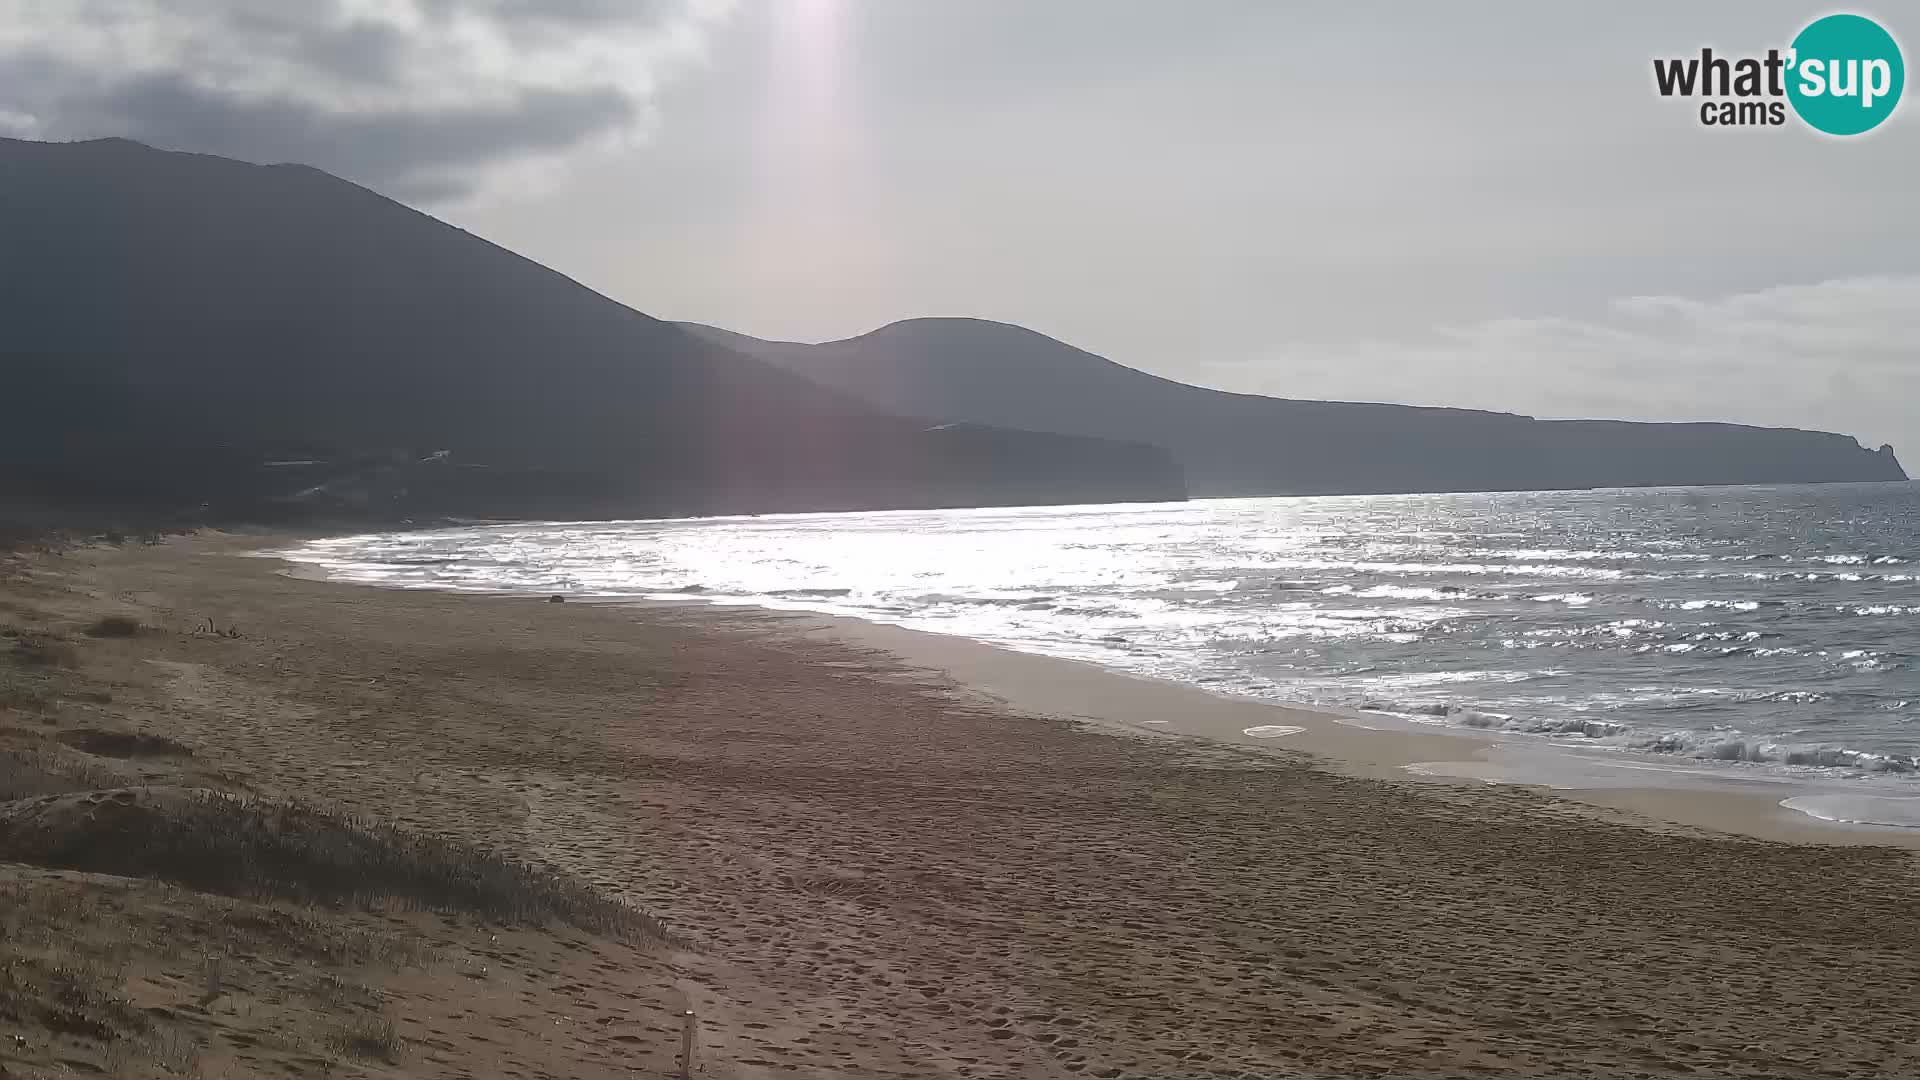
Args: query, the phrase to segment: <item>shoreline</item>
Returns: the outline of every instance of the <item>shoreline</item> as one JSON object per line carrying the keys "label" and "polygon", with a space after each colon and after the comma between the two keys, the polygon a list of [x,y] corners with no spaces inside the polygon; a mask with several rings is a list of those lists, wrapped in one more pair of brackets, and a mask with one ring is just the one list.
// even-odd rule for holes
{"label": "shoreline", "polygon": [[[820,631],[835,639],[885,650],[912,666],[936,671],[1012,710],[1079,720],[1094,730],[1139,735],[1194,738],[1252,749],[1306,754],[1321,768],[1351,776],[1405,783],[1488,784],[1530,789],[1589,807],[1665,824],[1787,843],[1889,846],[1920,850],[1920,828],[1835,821],[1781,805],[1784,800],[1836,796],[1844,782],[1769,776],[1720,776],[1627,752],[1525,746],[1512,737],[1480,736],[1464,731],[1436,730],[1386,717],[1360,716],[1218,693],[1201,686],[1135,674],[1085,661],[1032,653],[981,641],[845,616],[795,615],[820,620]],[[1255,734],[1262,727],[1298,730]]]}
{"label": "shoreline", "polygon": [[[150,547],[90,548],[46,558],[0,591],[15,631],[71,647],[70,689],[49,714],[14,722],[12,740],[93,746],[100,732],[164,739],[191,754],[132,766],[464,843],[551,870],[658,918],[672,948],[628,953],[579,934],[418,921],[440,942],[412,968],[377,963],[351,973],[391,1011],[395,1048],[385,1076],[553,1075],[606,1077],[672,1070],[682,1009],[697,1010],[702,1071],[713,1080],[901,1078],[1215,1080],[1222,1076],[1700,1075],[1787,1078],[1920,1076],[1912,857],[1893,846],[1776,843],[1648,822],[1518,786],[1379,778],[1463,739],[1371,732],[1305,713],[956,639],[735,606],[589,604],[398,589],[297,577],[249,552],[270,538],[207,536]],[[214,1061],[240,1061],[275,1037],[239,1013],[180,1014]],[[271,990],[279,951],[230,963],[229,982]],[[160,952],[128,976],[139,995],[179,966]],[[139,619],[138,634],[98,639],[83,632],[106,614]],[[82,912],[100,941],[123,936],[122,914],[102,907]],[[192,899],[154,891],[158,918]],[[1343,773],[1302,750],[1364,762]],[[1301,728],[1261,740],[1244,728]]]}
{"label": "shoreline", "polygon": [[[589,597],[572,599],[575,604],[644,610],[682,608],[746,611],[791,621],[805,632],[884,652],[1014,711],[1069,719],[1101,732],[1147,737],[1200,739],[1248,749],[1308,755],[1322,768],[1357,777],[1408,783],[1492,784],[1539,791],[1609,816],[1787,843],[1889,846],[1920,850],[1920,784],[1888,795],[1895,781],[1796,777],[1688,764],[1657,755],[1550,743],[1520,736],[1425,725],[1384,714],[1345,712],[1307,705],[1220,693],[1202,686],[1007,645],[853,615],[694,598]],[[318,564],[288,558],[285,549],[246,553],[281,563],[290,577],[389,591],[395,588],[331,575]],[[1857,800],[1885,800],[1913,825],[1840,820],[1821,815]],[[468,598],[544,599],[531,593],[425,589]]]}

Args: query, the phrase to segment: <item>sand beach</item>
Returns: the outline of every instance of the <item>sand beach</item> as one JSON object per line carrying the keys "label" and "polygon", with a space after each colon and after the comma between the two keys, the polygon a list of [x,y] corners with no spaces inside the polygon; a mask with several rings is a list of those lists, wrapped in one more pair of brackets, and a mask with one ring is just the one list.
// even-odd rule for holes
{"label": "sand beach", "polygon": [[[676,1076],[684,1012],[697,1015],[696,1075],[707,1077],[1299,1077],[1610,1076],[1891,1077],[1920,1075],[1920,907],[1910,833],[1825,827],[1758,793],[1631,788],[1555,792],[1458,776],[1410,779],[1406,764],[1486,759],[1481,739],[1380,729],[947,638],[742,608],[606,605],[385,590],[298,578],[260,552],[273,538],[208,536],[24,557],[0,586],[0,619],[15,636],[65,649],[47,695],[0,711],[9,752],[42,754],[47,775],[73,775],[89,746],[116,747],[82,731],[148,735],[191,752],[93,757],[103,784],[209,788],[264,801],[291,800],[530,863],[646,911],[665,929],[656,937],[366,904],[319,911],[56,867],[5,864],[12,906],[60,924],[34,947],[119,936],[135,942],[100,980],[148,1018],[140,1054],[112,1059],[111,1040],[0,1016],[6,1075],[57,1075],[81,1065],[133,1075],[165,1050],[206,1076]],[[385,943],[313,959],[293,937],[243,930],[278,918],[334,940]],[[275,987],[314,971],[352,988],[353,1001],[300,1005]],[[137,622],[140,632],[96,639],[84,630],[108,614]],[[199,953],[226,957],[212,998]]]}

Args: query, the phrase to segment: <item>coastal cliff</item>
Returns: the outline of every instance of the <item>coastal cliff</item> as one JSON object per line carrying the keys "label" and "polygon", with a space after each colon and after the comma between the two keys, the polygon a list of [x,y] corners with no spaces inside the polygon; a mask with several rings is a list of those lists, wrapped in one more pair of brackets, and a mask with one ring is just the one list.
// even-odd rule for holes
{"label": "coastal cliff", "polygon": [[1529,416],[1462,409],[1272,398],[1187,385],[1127,367],[1022,327],[976,319],[939,318],[902,321],[858,337],[815,345],[764,341],[709,327],[690,327],[706,336],[889,410],[1107,438],[1120,434],[1167,447],[1182,464],[1194,495],[1344,494],[1903,480],[1907,478],[1889,446],[1872,453],[1844,434],[1714,423],[1640,423],[1604,420],[1540,420]]}

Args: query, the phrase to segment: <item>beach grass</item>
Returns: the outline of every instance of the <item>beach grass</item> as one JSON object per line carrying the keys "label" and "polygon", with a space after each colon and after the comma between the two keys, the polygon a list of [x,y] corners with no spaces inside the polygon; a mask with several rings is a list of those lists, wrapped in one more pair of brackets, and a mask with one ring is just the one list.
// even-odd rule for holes
{"label": "beach grass", "polygon": [[46,867],[164,880],[201,891],[255,900],[287,900],[332,906],[467,913],[504,923],[564,923],[590,932],[636,941],[662,941],[666,932],[646,913],[602,895],[586,882],[447,839],[352,817],[306,804],[245,799],[215,792],[128,788],[43,797],[0,816],[0,858]]}

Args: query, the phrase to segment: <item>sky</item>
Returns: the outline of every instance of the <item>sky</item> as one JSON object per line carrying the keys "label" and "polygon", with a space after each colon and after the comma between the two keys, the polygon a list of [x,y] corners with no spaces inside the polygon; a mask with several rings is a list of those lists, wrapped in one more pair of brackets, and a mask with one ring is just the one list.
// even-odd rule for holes
{"label": "sky", "polygon": [[[1920,468],[1920,103],[1907,102],[1876,132],[1840,140],[1801,127],[1703,128],[1696,105],[1654,92],[1653,58],[1780,49],[1827,5],[1778,2],[1558,4],[1103,0],[0,0],[0,135],[54,139],[112,136],[259,161],[304,161],[368,185],[544,263],[642,311],[784,340],[834,340],[917,315],[964,315],[1020,323],[1129,365],[1193,383],[1266,394],[1496,408],[1542,416],[1729,421],[1835,430],[1899,448]],[[1860,6],[1905,43],[1920,43],[1920,9]]]}

